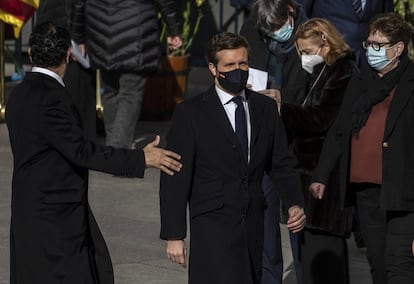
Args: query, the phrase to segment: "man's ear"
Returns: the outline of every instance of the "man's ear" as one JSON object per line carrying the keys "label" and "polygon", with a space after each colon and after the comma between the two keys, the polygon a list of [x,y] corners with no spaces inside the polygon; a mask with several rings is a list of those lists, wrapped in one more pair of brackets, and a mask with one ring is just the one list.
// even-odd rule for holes
{"label": "man's ear", "polygon": [[405,46],[404,42],[400,41],[397,46],[396,55],[398,57],[403,53]]}
{"label": "man's ear", "polygon": [[210,62],[208,65],[208,67],[212,76],[216,77],[217,73],[216,75],[217,71],[216,68],[214,64]]}
{"label": "man's ear", "polygon": [[70,47],[67,51],[65,61],[66,64],[70,63],[69,62],[69,58],[71,53],[71,49]]}

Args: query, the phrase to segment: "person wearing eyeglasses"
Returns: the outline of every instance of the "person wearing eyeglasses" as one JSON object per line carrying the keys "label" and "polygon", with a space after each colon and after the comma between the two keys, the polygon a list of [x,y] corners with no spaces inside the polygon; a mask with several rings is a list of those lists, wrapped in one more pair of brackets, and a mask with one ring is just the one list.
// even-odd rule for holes
{"label": "person wearing eyeglasses", "polygon": [[328,133],[317,168],[314,172],[310,189],[315,197],[321,199],[330,190],[326,186],[332,171],[338,162],[340,166],[340,184],[347,196],[354,196],[359,210],[362,232],[367,248],[367,256],[371,269],[373,284],[403,284],[414,283],[414,257],[412,253],[412,243],[414,236],[414,135],[413,127],[414,119],[414,65],[408,56],[408,44],[414,33],[413,27],[398,14],[394,13],[376,15],[369,24],[367,40],[362,44],[366,50],[367,61],[371,67],[371,73],[355,74],[349,83],[338,118]]}

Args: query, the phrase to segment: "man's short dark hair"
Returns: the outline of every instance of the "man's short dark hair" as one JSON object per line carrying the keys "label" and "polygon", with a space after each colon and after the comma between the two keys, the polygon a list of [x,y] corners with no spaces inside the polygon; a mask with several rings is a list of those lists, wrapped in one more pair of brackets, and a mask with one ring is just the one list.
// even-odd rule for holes
{"label": "man's short dark hair", "polygon": [[65,60],[67,52],[71,45],[71,41],[69,32],[65,28],[57,26],[50,22],[46,22],[36,26],[31,33],[29,40],[29,46],[31,49],[30,55],[31,57],[32,65],[45,68],[50,67],[57,67],[62,64]]}
{"label": "man's short dark hair", "polygon": [[216,34],[209,40],[208,45],[208,63],[212,63],[217,66],[217,52],[226,49],[236,49],[245,47],[250,55],[250,47],[246,39],[239,35],[233,33],[225,32],[220,33]]}

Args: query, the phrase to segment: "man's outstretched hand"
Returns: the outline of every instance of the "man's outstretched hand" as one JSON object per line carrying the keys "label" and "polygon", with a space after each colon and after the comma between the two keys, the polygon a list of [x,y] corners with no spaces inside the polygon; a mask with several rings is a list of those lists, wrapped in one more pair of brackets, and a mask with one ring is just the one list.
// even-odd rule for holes
{"label": "man's outstretched hand", "polygon": [[145,162],[147,167],[151,167],[158,168],[164,172],[169,175],[174,175],[174,172],[179,172],[183,165],[177,160],[181,160],[181,156],[171,151],[166,150],[158,147],[160,141],[160,137],[158,134],[155,139],[150,143],[146,145],[143,149],[145,158]]}

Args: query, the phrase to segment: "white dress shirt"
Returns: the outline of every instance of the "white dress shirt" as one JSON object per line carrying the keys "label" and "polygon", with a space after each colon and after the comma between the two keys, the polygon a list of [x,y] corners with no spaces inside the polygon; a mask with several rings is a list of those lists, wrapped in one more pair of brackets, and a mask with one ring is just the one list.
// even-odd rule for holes
{"label": "white dress shirt", "polygon": [[65,86],[65,85],[63,81],[62,77],[61,77],[56,73],[48,69],[40,67],[32,67],[31,72],[35,72],[44,74],[49,76],[53,78],[59,82],[64,88]]}
{"label": "white dress shirt", "polygon": [[[234,131],[235,131],[235,111],[238,105],[234,102],[232,100],[234,96],[227,93],[216,86],[215,87],[216,91],[223,107],[231,124]],[[250,159],[250,152],[251,130],[250,117],[248,105],[245,94],[245,93],[244,89],[240,94],[242,98],[243,104],[245,110],[247,123],[248,148],[248,162]]]}
{"label": "white dress shirt", "polygon": [[365,10],[366,2],[366,0],[361,0],[361,4],[362,10],[363,12]]}

